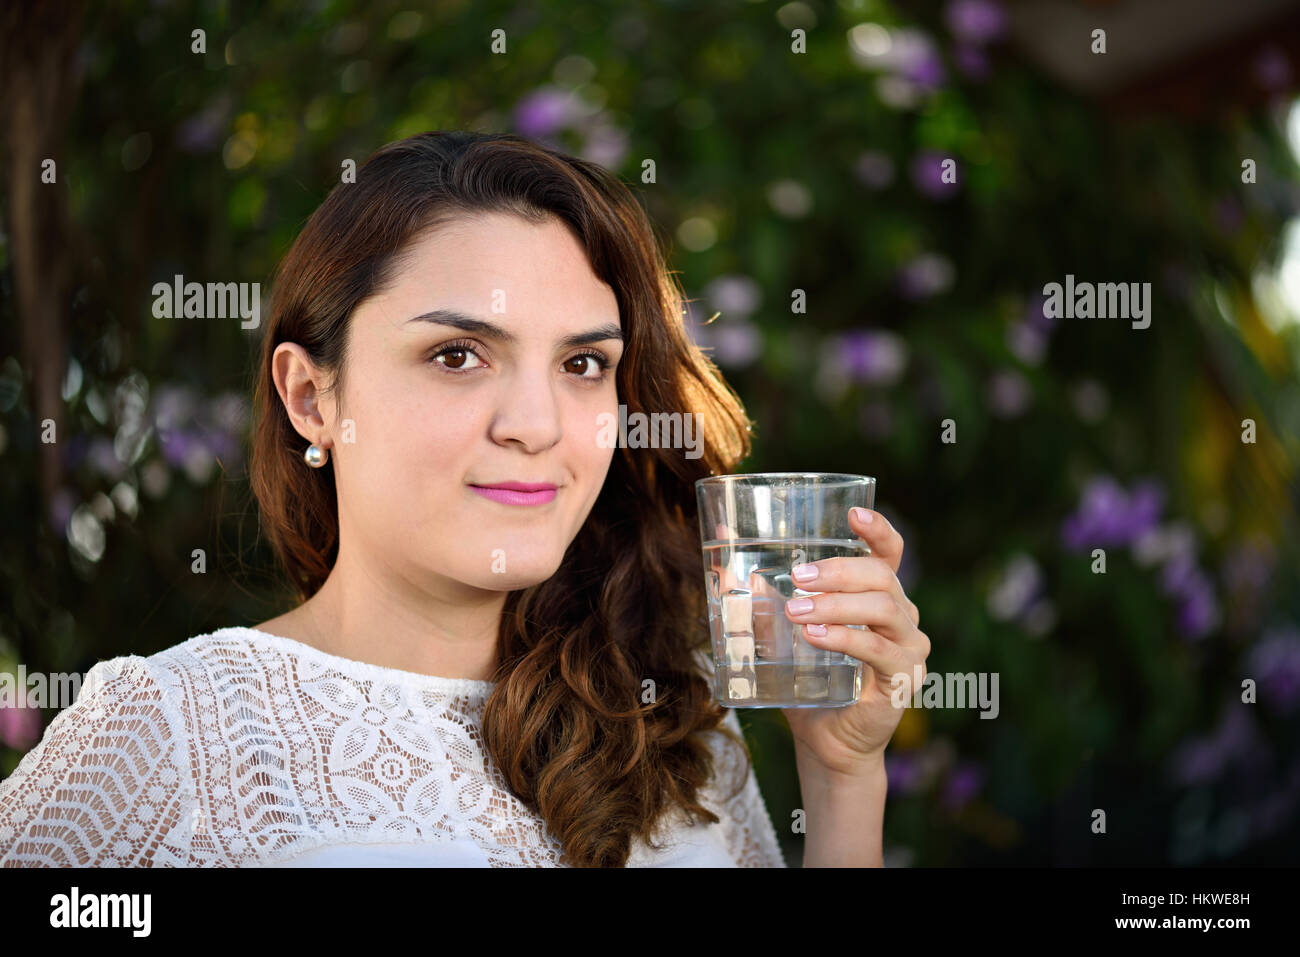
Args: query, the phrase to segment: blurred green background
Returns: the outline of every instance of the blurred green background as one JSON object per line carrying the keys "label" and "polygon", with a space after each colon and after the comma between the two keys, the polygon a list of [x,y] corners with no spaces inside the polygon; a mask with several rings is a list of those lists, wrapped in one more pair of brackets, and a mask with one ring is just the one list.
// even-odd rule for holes
{"label": "blurred green background", "polygon": [[[889,751],[886,865],[1293,863],[1300,840],[1300,570],[1296,544],[1300,411],[1300,131],[1293,4],[1239,4],[1273,11],[1242,27],[1216,3],[1152,29],[1136,14],[1153,3],[844,2],[460,3],[75,4],[14,2],[5,12],[4,234],[0,243],[0,506],[3,510],[0,670],[83,671],[102,657],[152,653],[203,632],[263,620],[290,607],[275,587],[245,475],[251,367],[260,333],[231,320],[155,319],[151,286],[161,280],[261,282],[264,315],[274,266],[350,160],[414,132],[451,128],[519,132],[608,166],[632,185],[656,224],[689,299],[693,335],[716,359],[757,420],[754,454],[741,470],[843,470],[877,477],[877,506],[907,539],[901,579],[933,644],[930,672],[997,672],[1001,707],[994,721],[973,709],[907,710]],[[779,711],[742,711],[767,805],[793,867],[803,852],[789,821],[800,800],[789,733]],[[1151,282],[1151,324],[1045,316],[1043,286],[1070,275],[1080,282]],[[0,774],[9,773],[56,712],[0,707]],[[1107,28],[1107,53],[1093,52],[1092,24]],[[57,182],[40,183],[42,159],[56,159]],[[1093,809],[1106,811],[1106,834],[1092,832]],[[44,419],[57,421],[57,442],[42,442]]]}

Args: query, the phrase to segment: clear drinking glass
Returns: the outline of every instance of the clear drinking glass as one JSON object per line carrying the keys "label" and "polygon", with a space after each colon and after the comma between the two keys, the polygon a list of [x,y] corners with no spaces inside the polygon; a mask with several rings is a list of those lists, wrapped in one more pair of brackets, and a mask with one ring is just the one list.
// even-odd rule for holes
{"label": "clear drinking glass", "polygon": [[721,475],[696,481],[715,676],[715,700],[727,707],[838,707],[854,703],[859,695],[862,662],[846,654],[819,648],[803,639],[802,626],[785,616],[785,602],[794,597],[821,594],[797,587],[791,577],[791,566],[830,557],[870,555],[870,549],[850,528],[847,511],[854,506],[874,508],[875,478],[862,475],[806,472]]}

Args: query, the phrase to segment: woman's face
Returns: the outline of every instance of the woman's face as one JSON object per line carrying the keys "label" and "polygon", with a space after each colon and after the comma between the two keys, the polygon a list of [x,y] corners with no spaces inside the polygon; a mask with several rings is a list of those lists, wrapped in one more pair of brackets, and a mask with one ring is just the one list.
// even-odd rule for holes
{"label": "woman's face", "polygon": [[[539,226],[510,215],[492,214],[449,224],[418,239],[400,259],[393,284],[355,310],[349,335],[341,410],[333,408],[328,432],[338,491],[341,532],[346,548],[361,547],[372,561],[419,589],[433,573],[478,588],[509,591],[533,585],[553,575],[600,493],[614,451],[598,443],[599,415],[619,412],[614,370],[622,354],[620,311],[613,290],[594,275],[578,242],[558,219]],[[555,491],[527,505],[492,498],[474,488],[512,482],[554,485]]]}

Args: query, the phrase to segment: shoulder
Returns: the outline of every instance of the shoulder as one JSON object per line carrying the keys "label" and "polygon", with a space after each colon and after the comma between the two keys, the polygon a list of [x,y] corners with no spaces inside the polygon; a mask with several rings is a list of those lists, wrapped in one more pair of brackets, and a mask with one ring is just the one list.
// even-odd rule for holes
{"label": "shoulder", "polygon": [[[219,698],[235,695],[245,702],[265,701],[275,686],[276,664],[273,649],[257,649],[249,640],[244,628],[226,628],[193,637],[149,655],[128,654],[96,662],[86,673],[74,703],[56,716],[50,727],[78,727],[86,734],[98,734],[107,719],[113,718],[113,727],[144,738],[155,737],[177,743],[211,736]],[[249,693],[252,688],[261,692],[255,696]]]}
{"label": "shoulder", "polygon": [[286,650],[246,627],[231,626],[200,634],[141,659],[169,706],[168,711],[175,717],[177,734],[202,742],[225,738],[232,724],[221,716],[238,715],[240,728],[250,722],[269,726],[280,694],[294,684],[295,671]]}
{"label": "shoulder", "polygon": [[181,670],[209,665],[228,659],[243,660],[253,651],[250,640],[251,630],[243,627],[231,626],[194,636],[151,655],[143,659],[160,672]]}
{"label": "shoulder", "polygon": [[57,714],[35,747],[28,751],[10,776],[0,782],[0,865],[93,866],[132,863],[181,863],[187,859],[184,830],[172,827],[190,808],[195,792],[185,757],[184,727],[178,703],[163,674],[149,658],[128,654],[95,662],[79,685],[75,701]]}
{"label": "shoulder", "polygon": [[190,700],[212,694],[228,694],[236,685],[246,690],[251,684],[266,691],[282,682],[288,666],[284,650],[269,640],[274,636],[262,636],[247,627],[231,626],[195,636],[142,659],[157,681],[178,700]]}
{"label": "shoulder", "polygon": [[69,738],[90,737],[97,738],[108,731],[124,731],[140,745],[156,751],[163,742],[177,743],[188,737],[190,726],[187,716],[194,711],[195,688],[205,683],[195,679],[205,669],[210,647],[205,640],[212,636],[198,636],[150,655],[126,654],[97,661],[85,674],[73,703],[58,713],[47,730],[46,736],[60,731]]}
{"label": "shoulder", "polygon": [[157,724],[163,736],[174,729],[170,717],[177,704],[166,665],[158,656],[128,654],[96,661],[82,677],[74,675],[73,680],[78,682],[74,701],[57,713],[46,733],[62,729],[71,731],[75,728],[98,730],[107,720],[133,718],[140,725]]}

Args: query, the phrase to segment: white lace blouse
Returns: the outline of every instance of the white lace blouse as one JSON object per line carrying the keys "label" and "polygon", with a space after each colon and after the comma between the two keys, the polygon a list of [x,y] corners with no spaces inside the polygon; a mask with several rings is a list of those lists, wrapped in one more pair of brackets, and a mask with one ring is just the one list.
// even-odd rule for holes
{"label": "white lace blouse", "polygon": [[[492,682],[423,675],[334,656],[300,642],[248,628],[234,626],[196,637],[148,657],[122,656],[94,664],[76,702],[56,716],[39,743],[0,785],[0,866],[558,866],[560,846],[539,818],[512,794],[480,743],[479,722]],[[653,840],[660,850],[634,839],[628,866],[786,867],[751,766],[743,790],[729,800],[745,757],[717,731],[707,732],[717,772],[700,797],[721,821],[688,827],[683,811],[667,814]],[[735,712],[728,709],[726,724],[739,732]]]}

